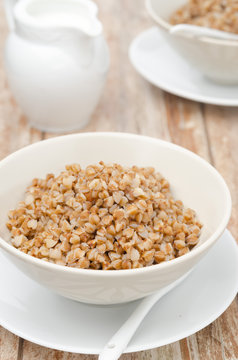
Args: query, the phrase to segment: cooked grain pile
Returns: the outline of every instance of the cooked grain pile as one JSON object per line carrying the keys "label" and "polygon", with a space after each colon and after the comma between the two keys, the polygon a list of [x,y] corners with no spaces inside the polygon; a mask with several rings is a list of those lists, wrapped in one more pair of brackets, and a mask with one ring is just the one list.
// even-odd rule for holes
{"label": "cooked grain pile", "polygon": [[200,26],[213,28],[227,32],[238,33],[238,0],[189,0],[187,4],[180,8],[173,14],[170,19],[171,24],[175,25],[182,23],[191,24]]}
{"label": "cooked grain pile", "polygon": [[26,192],[25,200],[19,203],[17,209],[9,211],[9,219],[7,226],[12,235],[12,244],[17,248],[27,254],[54,263],[78,268],[112,270],[138,268],[160,263],[186,254],[198,243],[201,227],[193,210],[184,208],[183,203],[174,199],[170,192],[168,181],[152,168],[126,167],[117,164],[107,165],[101,162],[97,165],[91,165],[82,170],[79,164],[67,165],[65,170],[56,177],[52,174],[48,174],[45,179],[34,179]]}

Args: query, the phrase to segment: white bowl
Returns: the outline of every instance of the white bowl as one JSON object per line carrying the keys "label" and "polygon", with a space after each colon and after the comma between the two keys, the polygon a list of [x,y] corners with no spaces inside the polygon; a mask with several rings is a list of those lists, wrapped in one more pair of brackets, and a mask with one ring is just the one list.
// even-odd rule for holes
{"label": "white bowl", "polygon": [[[141,298],[158,290],[179,278],[195,266],[198,261],[205,255],[224,231],[229,220],[231,208],[231,200],[229,191],[221,175],[207,162],[193,153],[179,146],[158,139],[130,134],[116,133],[84,133],[58,137],[36,143],[15,152],[0,162],[0,177],[1,181],[0,192],[0,216],[1,220],[0,229],[0,246],[9,259],[25,274],[36,281],[63,296],[83,302],[99,304],[109,304],[125,302]],[[95,163],[101,160],[108,162],[115,162],[126,165],[153,166],[165,176],[170,182],[173,195],[184,202],[185,206],[193,208],[197,212],[199,220],[204,224],[199,245],[186,255],[168,262],[144,268],[128,270],[94,270],[70,268],[45,262],[19,251],[10,244],[10,235],[5,225],[8,211],[16,206],[18,201],[22,199],[26,187],[34,177],[43,177],[49,172],[58,173],[67,164],[77,162],[84,166]]]}
{"label": "white bowl", "polygon": [[173,49],[182,56],[185,60],[196,68],[213,81],[223,84],[238,84],[238,68],[237,64],[238,52],[238,40],[225,40],[215,39],[211,37],[196,37],[183,34],[172,34],[169,32],[172,26],[169,22],[169,19],[173,12],[189,1],[187,0],[146,0],[146,7],[149,14],[163,32],[166,39]]}

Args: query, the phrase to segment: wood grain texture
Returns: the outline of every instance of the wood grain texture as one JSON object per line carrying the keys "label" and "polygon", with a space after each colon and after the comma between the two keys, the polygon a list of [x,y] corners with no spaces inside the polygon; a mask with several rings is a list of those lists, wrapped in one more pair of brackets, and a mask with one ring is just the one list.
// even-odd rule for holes
{"label": "wood grain texture", "polygon": [[[209,161],[221,172],[228,184],[231,191],[233,202],[233,209],[229,228],[235,237],[238,231],[238,145],[237,141],[238,133],[238,109],[199,104],[164,92],[148,83],[135,72],[128,59],[128,48],[130,43],[136,35],[153,24],[146,13],[144,7],[143,0],[132,1],[126,0],[115,1],[107,0],[97,0],[99,7],[99,15],[104,25],[105,35],[110,48],[111,64],[107,82],[99,104],[93,115],[89,124],[81,131],[116,131],[129,132],[147,135],[168,140],[192,150]],[[136,353],[122,355],[121,360],[238,360],[238,303],[237,298],[221,317],[206,328],[187,338],[173,344],[159,348]],[[41,132],[30,128],[20,109],[13,100],[5,78],[2,55],[0,61],[0,159],[19,148],[35,141],[58,135]],[[48,349],[24,340],[20,339],[1,327],[0,332],[0,360],[96,360],[98,356],[74,354]],[[1,56],[7,29],[1,3],[0,6],[0,46]]]}

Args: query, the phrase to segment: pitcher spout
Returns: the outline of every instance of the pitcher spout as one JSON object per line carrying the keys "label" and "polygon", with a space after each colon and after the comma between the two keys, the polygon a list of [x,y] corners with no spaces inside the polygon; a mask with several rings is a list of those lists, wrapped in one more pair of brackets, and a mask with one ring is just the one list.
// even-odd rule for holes
{"label": "pitcher spout", "polygon": [[[100,22],[97,18],[97,6],[90,0],[20,0],[14,7],[13,12],[16,23],[21,27],[29,28],[33,28],[36,30],[44,32],[47,30],[49,32],[58,30],[59,31],[67,31],[71,30],[86,35],[84,36],[95,37],[100,35],[102,31],[102,26]],[[6,14],[10,14],[9,8],[12,7],[13,0],[5,0],[5,6],[8,10]]]}
{"label": "pitcher spout", "polygon": [[93,46],[94,38],[98,37],[102,32],[102,24],[97,18],[97,7],[95,3],[90,0],[22,0],[17,2],[14,8],[14,15],[16,27],[16,31],[22,36],[34,41],[40,41],[45,43],[50,42],[64,49],[75,57],[76,53],[80,56],[80,62],[83,64],[88,64],[93,55]]}
{"label": "pitcher spout", "polygon": [[76,19],[75,24],[75,26],[87,36],[91,37],[95,37],[99,36],[102,32],[102,25],[100,21],[99,21],[97,17],[98,9],[96,5],[96,4],[89,0],[79,0],[79,4],[80,2],[82,7],[81,9],[82,13],[81,14],[81,20],[79,24]]}
{"label": "pitcher spout", "polygon": [[99,36],[102,32],[102,26],[100,21],[95,17],[92,17],[87,20],[87,24],[84,24],[86,25],[80,27],[80,30],[87,36],[91,37],[95,37]]}

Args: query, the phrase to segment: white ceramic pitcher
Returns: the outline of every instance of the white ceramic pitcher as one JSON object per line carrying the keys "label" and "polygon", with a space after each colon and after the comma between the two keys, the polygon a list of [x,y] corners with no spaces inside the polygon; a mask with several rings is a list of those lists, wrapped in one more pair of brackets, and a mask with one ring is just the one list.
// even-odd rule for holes
{"label": "white ceramic pitcher", "polygon": [[102,34],[102,26],[97,17],[97,7],[91,0],[18,0],[5,0],[5,8],[10,30],[5,47],[5,66],[9,84],[13,94],[32,126],[47,131],[68,131],[81,128],[89,121],[90,117],[98,102],[102,91],[109,65],[109,56],[107,46]]}

